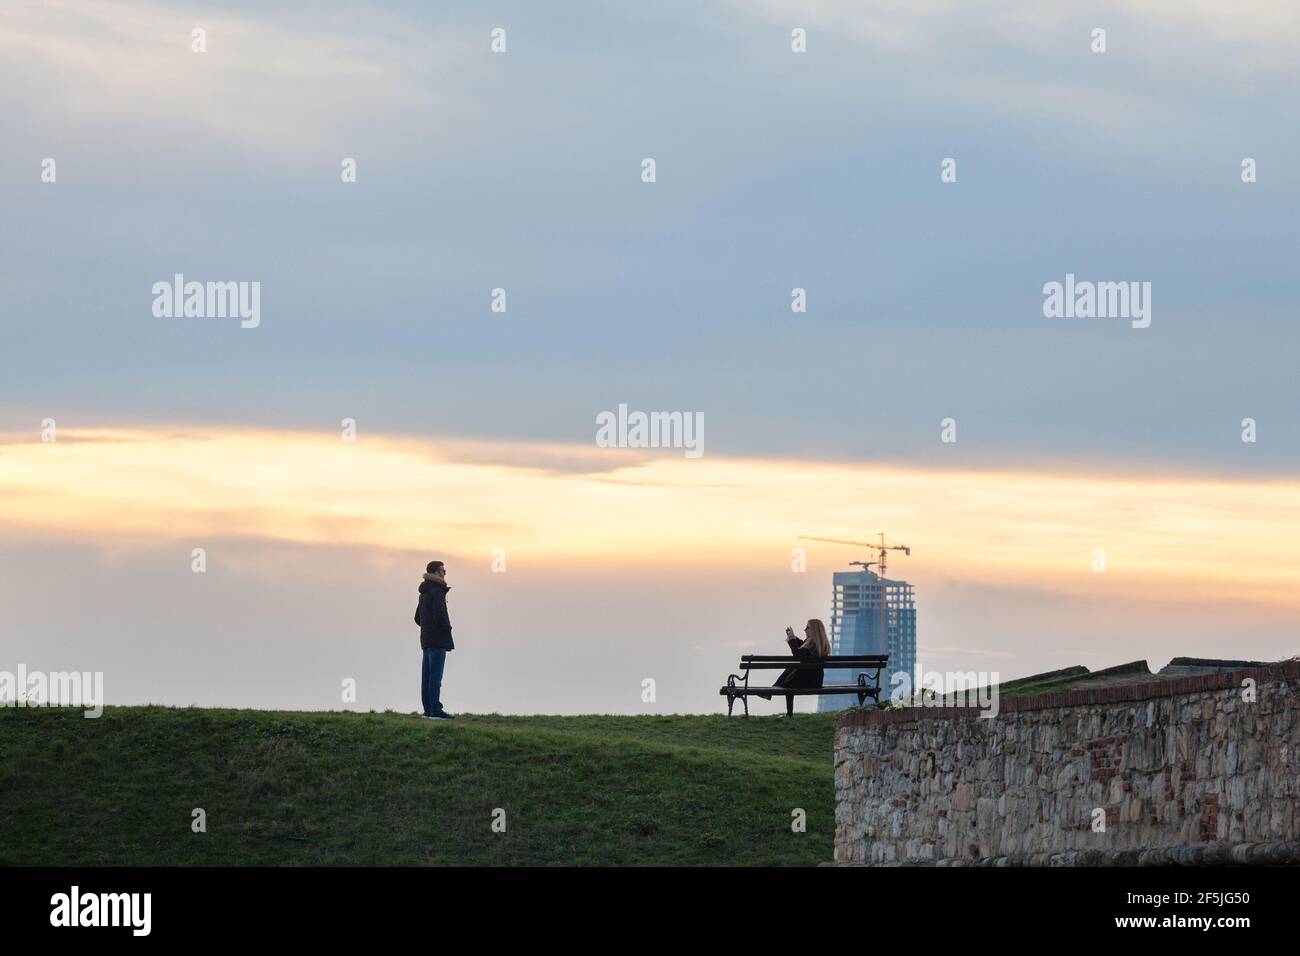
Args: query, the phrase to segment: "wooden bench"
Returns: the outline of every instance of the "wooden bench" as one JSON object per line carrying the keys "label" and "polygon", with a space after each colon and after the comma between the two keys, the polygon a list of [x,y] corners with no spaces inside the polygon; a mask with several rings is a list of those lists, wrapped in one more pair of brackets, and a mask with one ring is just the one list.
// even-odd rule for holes
{"label": "wooden bench", "polygon": [[[868,697],[879,703],[881,674],[888,661],[888,655],[849,655],[831,656],[818,660],[801,659],[790,656],[744,655],[739,666],[744,675],[728,674],[727,684],[720,689],[720,694],[727,697],[728,715],[732,715],[735,699],[741,699],[748,718],[748,696],[764,694],[786,698],[788,714],[793,712],[793,698],[797,696],[847,694],[857,695],[859,707],[863,706]],[[817,688],[753,687],[749,685],[750,673],[755,670],[783,670],[787,669],[812,670],[860,669],[855,684],[829,685]]]}

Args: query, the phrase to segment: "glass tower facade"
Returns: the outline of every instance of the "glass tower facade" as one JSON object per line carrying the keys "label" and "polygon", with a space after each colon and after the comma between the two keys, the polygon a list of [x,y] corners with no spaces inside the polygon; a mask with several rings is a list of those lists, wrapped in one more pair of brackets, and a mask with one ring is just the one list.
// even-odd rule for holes
{"label": "glass tower facade", "polygon": [[[832,655],[869,654],[886,654],[890,659],[881,676],[881,698],[888,701],[894,674],[902,672],[912,681],[916,658],[916,615],[913,586],[906,582],[882,578],[870,569],[836,572],[833,576],[833,593],[829,635]],[[856,698],[839,695],[818,697],[818,712],[827,712],[856,706]],[[828,684],[855,684],[858,670],[827,669],[824,681]]]}

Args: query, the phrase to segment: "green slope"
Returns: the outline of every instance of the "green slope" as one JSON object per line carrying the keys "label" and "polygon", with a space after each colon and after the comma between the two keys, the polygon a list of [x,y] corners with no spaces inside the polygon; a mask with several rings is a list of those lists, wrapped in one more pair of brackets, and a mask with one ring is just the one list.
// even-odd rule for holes
{"label": "green slope", "polygon": [[[107,709],[99,720],[68,710],[0,708],[0,865],[282,865],[569,864],[592,865],[810,865],[831,860],[834,820],[831,717],[801,714],[794,719],[696,716],[466,717],[438,724],[399,714],[265,712],[144,707]],[[207,833],[190,832],[194,807],[207,813]],[[791,810],[806,810],[807,832],[793,833]],[[491,827],[495,807],[505,809],[506,832],[496,834]]]}

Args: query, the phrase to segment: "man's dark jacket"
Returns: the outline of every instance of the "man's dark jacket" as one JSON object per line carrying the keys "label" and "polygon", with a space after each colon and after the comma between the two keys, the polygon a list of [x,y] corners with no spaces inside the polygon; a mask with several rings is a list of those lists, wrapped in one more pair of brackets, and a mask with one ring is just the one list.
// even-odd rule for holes
{"label": "man's dark jacket", "polygon": [[420,640],[422,649],[441,649],[447,651],[453,650],[452,629],[449,618],[446,600],[447,586],[436,581],[427,579],[422,581],[419,587],[419,599],[414,619],[416,624],[420,626]]}

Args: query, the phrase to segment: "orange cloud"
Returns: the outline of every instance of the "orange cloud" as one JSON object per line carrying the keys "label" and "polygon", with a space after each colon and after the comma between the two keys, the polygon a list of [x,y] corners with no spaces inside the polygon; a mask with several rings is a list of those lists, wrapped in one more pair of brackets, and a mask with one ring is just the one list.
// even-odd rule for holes
{"label": "orange cloud", "polygon": [[[482,556],[486,564],[494,547],[533,561],[736,569],[788,568],[794,547],[807,547],[811,570],[830,570],[862,556],[851,549],[798,541],[798,534],[861,537],[883,530],[914,547],[912,558],[896,558],[890,569],[915,580],[945,578],[1073,592],[1207,598],[1293,604],[1300,565],[1300,482],[919,468],[875,464],[660,455],[613,449],[367,435],[348,445],[335,434],[161,427],[60,431],[57,443],[42,444],[36,436],[0,437],[0,524],[6,531],[95,542],[116,538],[167,538],[202,544],[204,537],[235,536]],[[1094,549],[1104,550],[1106,573],[1093,574]]]}

